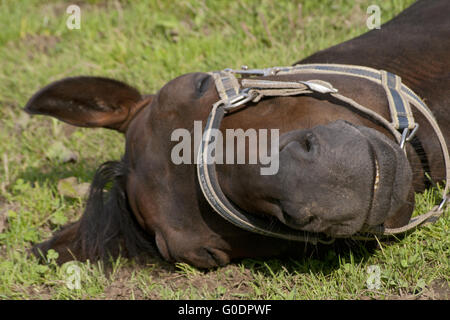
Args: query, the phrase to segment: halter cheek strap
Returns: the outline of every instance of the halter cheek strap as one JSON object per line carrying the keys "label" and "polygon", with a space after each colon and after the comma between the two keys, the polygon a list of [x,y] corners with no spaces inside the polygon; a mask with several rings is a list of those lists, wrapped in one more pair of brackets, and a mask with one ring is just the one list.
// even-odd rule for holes
{"label": "halter cheek strap", "polygon": [[[443,155],[446,169],[446,183],[441,204],[425,214],[412,218],[408,224],[400,228],[387,228],[381,225],[365,229],[363,233],[355,234],[350,238],[357,239],[372,239],[376,236],[389,236],[403,233],[429,222],[435,222],[443,213],[447,198],[450,185],[450,162],[447,145],[443,135],[437,123],[430,110],[414,92],[402,83],[400,77],[391,73],[361,66],[328,64],[311,64],[289,67],[279,67],[263,69],[246,70],[235,70],[227,69],[222,71],[210,73],[214,79],[220,100],[214,104],[207,121],[198,154],[197,165],[197,170],[200,186],[205,197],[214,210],[226,220],[243,229],[264,235],[290,240],[314,243],[329,243],[333,241],[321,234],[304,232],[287,227],[280,222],[268,221],[244,212],[229,201],[222,191],[218,182],[214,158],[213,160],[208,149],[212,146],[211,131],[220,128],[220,124],[226,113],[251,101],[255,103],[268,96],[291,96],[316,92],[328,94],[350,105],[354,108],[366,114],[389,130],[403,149],[406,142],[410,141],[418,129],[410,105],[414,106],[427,119],[434,131],[439,141]],[[385,90],[389,106],[392,122],[353,100],[340,94],[331,84],[320,80],[298,81],[274,81],[249,78],[253,76],[284,75],[296,73],[337,74],[365,78],[382,86]],[[241,83],[236,79],[235,74],[240,74],[246,78],[241,79]]]}

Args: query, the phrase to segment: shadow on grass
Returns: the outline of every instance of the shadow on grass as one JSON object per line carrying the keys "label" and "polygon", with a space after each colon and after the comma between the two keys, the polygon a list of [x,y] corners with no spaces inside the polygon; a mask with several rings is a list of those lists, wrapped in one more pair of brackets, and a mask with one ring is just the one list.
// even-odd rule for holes
{"label": "shadow on grass", "polygon": [[17,176],[17,179],[21,179],[25,182],[28,182],[32,185],[37,183],[41,185],[48,183],[51,185],[57,185],[58,181],[65,178],[75,176],[80,183],[85,182],[91,182],[96,171],[100,164],[99,162],[89,158],[87,159],[82,159],[75,163],[58,163],[49,161],[44,165],[40,167],[28,167]]}
{"label": "shadow on grass", "polygon": [[287,273],[287,275],[292,275],[300,273],[310,273],[328,275],[348,262],[353,265],[365,264],[378,248],[376,241],[357,241],[346,239],[337,239],[334,243],[327,245],[322,244],[314,245],[299,243],[299,248],[296,253],[295,250],[283,255],[269,259],[243,259],[241,262],[243,266],[257,271],[265,276],[272,276],[282,273]]}

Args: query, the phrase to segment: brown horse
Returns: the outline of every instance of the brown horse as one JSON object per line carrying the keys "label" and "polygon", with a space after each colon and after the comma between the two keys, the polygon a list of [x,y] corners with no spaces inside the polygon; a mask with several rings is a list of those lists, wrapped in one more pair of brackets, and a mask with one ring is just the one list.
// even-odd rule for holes
{"label": "brown horse", "polygon": [[[298,247],[298,243],[264,236],[240,229],[216,214],[200,191],[195,164],[173,164],[170,153],[176,143],[170,138],[174,129],[185,128],[192,131],[196,120],[205,122],[213,104],[220,99],[210,73],[190,73],[169,82],[154,95],[141,95],[136,89],[115,80],[93,77],[66,78],[51,84],[36,93],[24,108],[28,113],[49,115],[77,126],[110,128],[124,133],[126,137],[126,151],[121,161],[103,163],[95,175],[84,214],[80,220],[65,227],[49,240],[33,247],[36,254],[52,249],[59,251],[59,262],[75,259],[99,259],[120,253],[130,256],[156,248],[166,260],[186,262],[201,267],[224,265],[234,258],[276,256]],[[293,229],[325,234],[332,237],[350,237],[367,226],[383,223],[386,227],[400,227],[408,222],[414,207],[414,192],[419,192],[429,185],[426,173],[436,182],[445,178],[443,155],[433,130],[421,114],[413,114],[421,127],[412,141],[406,145],[407,157],[385,128],[337,100],[313,94],[296,96],[267,98],[226,116],[221,125],[222,130],[229,128],[255,129],[276,128],[280,129],[279,170],[275,175],[260,175],[260,164],[233,165],[229,164],[217,165],[218,180],[225,195],[239,208],[268,221],[276,220]],[[388,23],[359,37],[312,55],[298,63],[334,63],[358,65],[387,70],[400,76],[403,82],[424,99],[436,118],[446,139],[450,139],[449,91],[450,83],[450,18],[450,2],[446,0],[419,1]],[[343,94],[389,119],[389,107],[384,90],[372,82],[345,75],[310,74],[264,77],[271,80],[294,81],[317,79],[330,83]]]}

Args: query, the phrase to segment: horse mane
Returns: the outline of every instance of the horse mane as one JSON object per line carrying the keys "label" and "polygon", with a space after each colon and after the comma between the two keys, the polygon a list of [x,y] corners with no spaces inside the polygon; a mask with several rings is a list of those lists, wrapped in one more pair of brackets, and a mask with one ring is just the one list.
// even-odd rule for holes
{"label": "horse mane", "polygon": [[87,259],[94,260],[106,260],[110,257],[114,258],[120,255],[130,258],[138,256],[141,253],[152,253],[156,252],[154,241],[142,228],[138,223],[130,208],[125,190],[125,185],[127,169],[123,161],[109,161],[102,164],[97,170],[91,185],[88,199],[85,211],[80,220],[80,224],[75,239],[77,247],[81,249],[82,256]]}

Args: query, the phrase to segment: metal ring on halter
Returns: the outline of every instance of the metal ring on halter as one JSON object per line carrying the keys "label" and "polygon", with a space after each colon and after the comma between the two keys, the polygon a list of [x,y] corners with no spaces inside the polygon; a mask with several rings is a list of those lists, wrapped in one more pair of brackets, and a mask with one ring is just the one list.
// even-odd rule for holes
{"label": "metal ring on halter", "polygon": [[409,135],[410,128],[405,128],[402,133],[402,137],[400,143],[400,148],[403,149],[404,149],[405,143],[411,141],[412,139],[415,135],[419,127],[419,123],[415,123],[415,126]]}
{"label": "metal ring on halter", "polygon": [[240,92],[240,94],[227,101],[224,102],[224,104],[223,109],[227,112],[234,108],[242,105],[252,100],[256,97],[256,94],[250,94],[248,93],[250,89],[251,88],[246,88]]}

